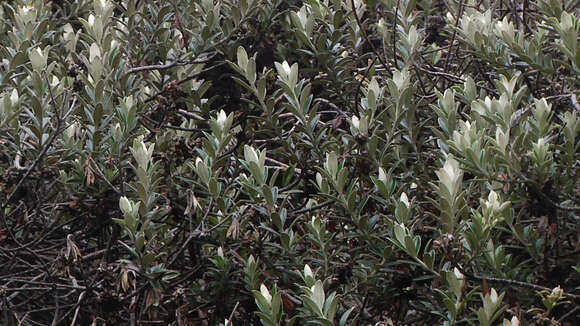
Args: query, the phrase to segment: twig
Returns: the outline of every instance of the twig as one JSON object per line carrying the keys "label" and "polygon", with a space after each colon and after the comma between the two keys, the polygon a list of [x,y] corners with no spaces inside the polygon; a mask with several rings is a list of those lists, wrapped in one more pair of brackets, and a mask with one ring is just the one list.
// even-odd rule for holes
{"label": "twig", "polygon": [[48,291],[52,289],[52,287],[21,287],[17,288],[7,288],[2,291],[6,292],[17,291],[19,292],[32,291]]}
{"label": "twig", "polygon": [[198,230],[193,230],[195,231],[191,232],[186,240],[180,248],[173,256],[174,256],[172,260],[169,262],[168,266],[171,266],[179,256],[185,249],[188,244],[192,239],[202,236],[203,234],[202,232]]}
{"label": "twig", "polygon": [[[61,128],[62,122],[62,118],[57,111],[57,120],[56,124],[55,131],[47,141],[39,154],[35,160],[30,166],[26,172],[21,178],[7,198],[4,204],[0,209],[3,213],[5,209],[19,189],[44,157],[48,150],[52,145],[58,135],[62,132]],[[53,105],[56,107],[56,102],[53,95],[50,86],[49,91]],[[76,97],[74,97],[71,107],[76,104]],[[4,216],[4,214],[0,213],[1,214]]]}
{"label": "twig", "polygon": [[214,52],[211,56],[203,60],[197,61],[194,60],[186,61],[177,60],[168,64],[158,65],[152,65],[142,66],[130,68],[127,72],[128,75],[133,73],[145,71],[160,70],[164,70],[172,68],[176,66],[182,66],[192,64],[201,64],[209,62],[218,52]]}
{"label": "twig", "polygon": [[420,55],[423,56],[427,54],[433,53],[438,51],[447,50],[454,46],[456,44],[452,44],[441,47],[439,47],[429,50],[424,50],[423,52],[419,52]]}
{"label": "twig", "polygon": [[210,233],[224,224],[229,220],[230,220],[233,215],[229,215],[229,216],[225,218],[220,222],[208,230],[204,233],[208,234]]}
{"label": "twig", "polygon": [[416,75],[417,73],[417,78],[419,82],[421,89],[423,93],[423,96],[427,95],[428,93],[422,78],[421,77],[418,72],[417,64],[415,63],[413,63],[413,66],[415,70]]}
{"label": "twig", "polygon": [[417,65],[417,68],[422,71],[427,73],[443,77],[447,79],[457,83],[461,82],[465,82],[465,80],[463,78],[456,76],[452,74],[446,73],[444,72],[427,70],[427,69],[420,67],[422,66]]}
{"label": "twig", "polygon": [[[213,228],[208,231],[203,231],[203,226],[206,219],[213,206],[213,196],[209,203],[206,211],[200,223],[194,231],[190,233],[185,242],[181,246],[179,250],[172,255],[173,257],[168,265],[171,266],[185,249],[191,240],[195,238],[198,238],[210,232]],[[226,220],[228,219],[224,219],[224,221]],[[219,225],[222,223],[218,224]]]}
{"label": "twig", "polygon": [[389,67],[391,66],[386,64],[386,63],[379,54],[373,43],[371,42],[361,21],[360,20],[356,11],[356,7],[354,1],[355,0],[350,0],[354,17],[361,32],[366,42],[370,45],[373,52],[377,57],[381,63],[384,67]]}
{"label": "twig", "polygon": [[[25,249],[30,250],[28,248],[35,244],[36,244],[46,239],[46,237],[57,230],[59,230],[64,226],[68,224],[74,223],[79,217],[76,217],[66,222],[56,226],[52,228],[41,236],[25,244],[21,244],[16,241],[19,246],[17,247],[12,248],[8,249],[9,248],[3,248],[4,251],[9,252],[18,252]],[[56,224],[55,222],[54,224],[50,224],[52,225]]]}
{"label": "twig", "polygon": [[[28,313],[29,315],[41,312],[45,312],[53,310],[56,310],[57,307],[53,306],[48,306],[50,307],[45,307],[37,309],[27,311],[27,315]],[[65,304],[67,305],[62,305],[61,308],[65,308],[74,306],[76,304]],[[20,323],[19,325],[21,325]]]}
{"label": "twig", "polygon": [[[296,177],[291,183],[286,186],[283,187],[279,189],[279,192],[282,193],[288,190],[293,188],[295,185],[299,183],[301,179],[300,177]],[[302,172],[297,169],[295,170],[300,173]]]}
{"label": "twig", "polygon": [[361,308],[360,307],[359,311],[353,320],[358,320],[365,310],[368,300],[369,297],[368,293],[364,298],[363,303],[362,301]]}
{"label": "twig", "polygon": [[107,252],[107,249],[102,249],[85,255],[80,258],[80,261],[89,261],[95,258],[97,258],[101,256]]}
{"label": "twig", "polygon": [[[221,62],[204,69],[198,72],[191,74],[188,76],[176,82],[179,86],[180,85],[201,75],[204,73],[219,67],[226,64],[226,62]],[[144,103],[147,103],[152,101],[156,98],[164,93],[166,91],[163,89],[159,91],[145,100],[144,99]]]}
{"label": "twig", "polygon": [[[7,302],[10,302],[14,298],[19,295],[19,292],[16,292],[7,297]],[[42,273],[33,278],[32,280],[26,282],[29,284],[33,284],[29,282],[33,282],[43,277],[45,275]],[[3,289],[3,291],[7,291],[9,289]],[[27,287],[27,285],[22,286],[25,287]]]}
{"label": "twig", "polygon": [[397,54],[396,45],[396,37],[397,31],[396,29],[398,17],[398,12],[400,4],[400,0],[397,0],[397,4],[396,4],[393,22],[393,28],[392,26],[393,32],[392,42],[393,52],[393,56],[394,64],[397,69],[398,66]]}
{"label": "twig", "polygon": [[[371,63],[366,69],[364,74],[359,82],[357,89],[355,93],[355,96],[353,112],[356,113],[358,112],[358,108],[359,96],[360,90],[364,81],[368,75],[372,66],[374,65],[378,57],[375,57]],[[376,97],[380,96],[378,95],[380,94],[375,94]],[[396,54],[395,56],[395,61],[396,59]]]}
{"label": "twig", "polygon": [[86,287],[77,285],[78,286],[63,284],[50,283],[42,282],[32,282],[20,281],[20,283],[25,283],[34,284],[45,285],[45,287],[28,287],[25,285],[22,287],[7,288],[3,290],[6,292],[10,292],[17,291],[15,292],[24,291],[50,290],[52,286],[53,287],[61,289],[85,290],[86,290]]}
{"label": "twig", "polygon": [[194,73],[178,81],[177,84],[180,85],[188,81],[193,79],[206,72],[212,70],[228,63],[224,61],[224,62],[217,63],[214,65],[200,71],[196,73]]}
{"label": "twig", "polygon": [[121,193],[118,188],[113,185],[106,177],[99,167],[89,155],[89,160],[92,164],[91,167],[93,167],[99,177],[105,181],[112,189],[116,194],[121,195]]}
{"label": "twig", "polygon": [[534,104],[532,103],[525,107],[519,110],[518,110],[513,114],[514,118],[511,120],[510,125],[510,129],[515,127],[519,122],[522,117],[529,111]]}
{"label": "twig", "polygon": [[328,200],[320,204],[312,206],[308,208],[301,209],[296,211],[290,212],[291,215],[295,215],[304,213],[309,212],[323,208],[335,202],[334,198],[330,200]]}
{"label": "twig", "polygon": [[580,305],[576,305],[576,306],[565,314],[559,319],[558,318],[558,322],[562,322],[569,317],[575,313],[580,309]]}
{"label": "twig", "polygon": [[233,318],[233,316],[238,307],[240,302],[238,301],[237,301],[226,323],[225,322],[225,326],[232,326],[232,322],[231,321]]}
{"label": "twig", "polygon": [[326,113],[336,113],[337,115],[341,115],[348,118],[347,114],[343,111],[335,104],[324,98],[315,98],[314,100],[315,104],[317,102],[321,102],[328,106],[335,111],[319,111],[317,112],[321,114]]}
{"label": "twig", "polygon": [[208,216],[210,211],[212,210],[214,202],[214,198],[213,197],[211,198],[206,211],[200,223],[197,228],[197,230],[204,231],[203,229],[205,224],[205,222]]}
{"label": "twig", "polygon": [[84,290],[79,296],[73,317],[73,318],[70,325],[72,325],[70,326],[76,325],[76,320],[77,320],[80,308],[81,305],[80,305],[86,293]]}
{"label": "twig", "polygon": [[266,161],[271,162],[278,165],[283,168],[286,169],[290,168],[289,167],[287,164],[280,162],[271,158],[266,158]]}
{"label": "twig", "polygon": [[56,287],[53,286],[54,297],[55,303],[55,310],[51,326],[56,326],[58,321],[58,318],[60,310],[60,300],[58,299],[58,295],[56,295]]}
{"label": "twig", "polygon": [[525,0],[523,1],[522,14],[522,21],[527,34],[532,34],[531,29],[528,25],[526,20],[527,16],[528,2],[530,0]]}
{"label": "twig", "polygon": [[[551,292],[553,290],[550,288],[531,283],[527,282],[520,281],[508,279],[489,277],[486,276],[484,277],[469,273],[464,270],[456,263],[453,264],[457,267],[460,272],[468,278],[474,280],[481,281],[485,281],[502,284],[533,289],[537,291],[547,291]],[[580,295],[568,293],[564,291],[563,296],[576,300],[580,300]]]}
{"label": "twig", "polygon": [[[568,211],[580,211],[580,206],[564,206],[560,204],[555,202],[545,194],[541,191],[537,191],[537,194],[545,200],[554,207],[561,210]],[[527,177],[520,172],[519,173],[520,177],[526,182],[534,184],[538,184],[535,181]]]}
{"label": "twig", "polygon": [[[58,136],[64,129],[62,128],[64,105],[64,100],[63,102],[63,106],[59,111],[57,108],[55,99],[47,76],[45,74],[45,78],[48,85],[48,89],[52,105],[54,107],[57,118],[56,125],[52,134],[47,141],[35,160],[21,178],[10,194],[6,199],[5,203],[0,206],[0,216],[4,225],[4,226],[11,238],[17,245],[33,255],[38,261],[42,261],[38,254],[32,250],[22,246],[14,234],[11,228],[9,228],[6,218],[6,208],[9,204],[19,189],[30,176],[44,157]],[[49,276],[52,275],[44,263],[42,267]],[[76,97],[74,97],[71,106],[76,105]]]}
{"label": "twig", "polygon": [[[450,44],[454,44],[457,32],[460,17],[462,16],[463,10],[463,5],[464,1],[462,0],[461,0],[459,6],[459,8],[455,22],[454,28]],[[446,59],[443,71],[447,71],[449,65],[452,57],[451,52],[452,49],[450,48]],[[459,48],[459,43],[457,48],[458,50]]]}
{"label": "twig", "polygon": [[133,278],[132,282],[133,288],[136,294],[136,295],[135,295],[131,297],[131,302],[129,307],[130,315],[130,325],[132,326],[136,326],[136,312],[135,314],[137,307],[137,295],[140,291],[143,287],[137,292],[136,278]]}
{"label": "twig", "polygon": [[184,109],[178,109],[177,113],[186,117],[189,118],[200,121],[205,121],[208,120],[195,113],[183,110]]}
{"label": "twig", "polygon": [[185,65],[188,63],[183,62],[175,61],[171,63],[163,65],[157,65],[141,66],[132,68],[127,71],[127,75],[128,74],[144,71],[159,70],[171,69],[170,68],[180,65]]}
{"label": "twig", "polygon": [[163,125],[165,126],[161,126],[161,128],[173,129],[176,130],[192,132],[200,132],[207,131],[206,129],[196,128],[188,128],[179,126],[171,125]]}

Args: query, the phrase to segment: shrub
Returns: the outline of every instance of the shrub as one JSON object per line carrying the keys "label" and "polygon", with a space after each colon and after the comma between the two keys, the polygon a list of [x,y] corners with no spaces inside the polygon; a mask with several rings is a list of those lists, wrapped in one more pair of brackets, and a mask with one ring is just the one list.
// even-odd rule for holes
{"label": "shrub", "polygon": [[576,2],[549,0],[513,2],[476,1],[246,0],[123,1],[103,0],[28,1],[11,0],[0,6],[0,259],[2,324],[192,324],[451,325],[572,325],[580,322],[579,210],[580,51]]}

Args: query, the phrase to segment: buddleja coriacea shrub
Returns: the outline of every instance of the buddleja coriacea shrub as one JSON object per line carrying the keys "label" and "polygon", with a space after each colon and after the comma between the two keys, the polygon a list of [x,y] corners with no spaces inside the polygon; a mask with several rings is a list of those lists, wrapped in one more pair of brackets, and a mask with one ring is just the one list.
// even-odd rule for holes
{"label": "buddleja coriacea shrub", "polygon": [[2,325],[484,325],[580,325],[580,57],[578,1],[569,0],[476,1],[398,0],[169,0],[76,0],[44,1],[12,0],[0,2],[0,319]]}

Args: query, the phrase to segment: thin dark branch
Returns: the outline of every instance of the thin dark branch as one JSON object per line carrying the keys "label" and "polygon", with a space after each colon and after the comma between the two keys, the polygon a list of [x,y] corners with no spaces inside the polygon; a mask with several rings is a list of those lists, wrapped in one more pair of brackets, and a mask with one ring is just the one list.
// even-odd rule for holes
{"label": "thin dark branch", "polygon": [[381,56],[374,45],[369,38],[359,17],[356,11],[356,7],[354,1],[355,0],[351,0],[352,11],[358,26],[366,42],[370,45],[373,52],[377,57],[381,63],[384,67],[390,67],[382,58]]}
{"label": "thin dark branch", "polygon": [[458,76],[444,72],[427,70],[427,69],[420,67],[422,66],[417,65],[417,68],[422,71],[426,73],[438,76],[444,77],[444,78],[456,83],[462,83],[466,81],[462,78]]}
{"label": "thin dark branch", "polygon": [[[378,57],[379,56],[375,56],[371,63],[367,68],[358,85],[357,90],[355,93],[354,108],[354,113],[358,112],[358,106],[359,96],[360,90],[364,81],[368,75],[371,69],[375,63]],[[379,94],[374,95],[378,97]]]}
{"label": "thin dark branch", "polygon": [[301,179],[300,177],[296,177],[291,183],[286,186],[283,187],[279,189],[279,192],[282,193],[293,188],[295,185],[299,183]]}
{"label": "thin dark branch", "polygon": [[[454,28],[450,44],[454,44],[457,32],[460,17],[462,16],[463,10],[464,1],[462,0],[461,0],[459,5],[459,9],[456,18],[454,26]],[[448,71],[448,67],[451,61],[452,57],[451,52],[452,49],[450,48],[446,59],[443,71]],[[459,44],[457,48],[458,50],[459,48]]]}
{"label": "thin dark branch", "polygon": [[396,40],[397,31],[396,26],[397,28],[398,13],[400,4],[400,0],[397,0],[397,2],[394,14],[393,23],[392,29],[393,29],[392,45],[393,51],[393,59],[395,67],[398,67],[397,53],[396,44]]}
{"label": "thin dark branch", "polygon": [[205,121],[208,120],[204,118],[195,113],[183,110],[184,109],[178,109],[177,113],[188,118],[189,118],[200,121]]}
{"label": "thin dark branch", "polygon": [[[191,74],[184,78],[178,81],[177,82],[178,86],[190,80],[194,79],[207,72],[226,64],[226,62],[221,62],[204,69],[198,72]],[[166,91],[162,89],[163,90],[159,91],[145,100],[144,99],[144,103],[147,103],[152,101],[156,98],[161,95]]]}
{"label": "thin dark branch", "polygon": [[89,160],[92,164],[90,165],[100,178],[103,179],[116,194],[121,195],[121,193],[118,188],[113,185],[106,177],[99,167],[89,155]]}
{"label": "thin dark branch", "polygon": [[127,74],[130,74],[138,72],[157,70],[166,70],[178,66],[182,66],[194,64],[201,64],[210,62],[213,57],[218,53],[215,52],[207,58],[199,61],[193,60],[186,61],[178,60],[167,64],[153,65],[142,66],[130,68],[127,72]]}
{"label": "thin dark branch", "polygon": [[225,325],[226,326],[231,326],[234,324],[230,321],[233,319],[234,314],[238,307],[240,302],[238,301],[237,301]]}
{"label": "thin dark branch", "polygon": [[163,128],[173,129],[176,130],[192,132],[200,132],[207,131],[206,129],[196,128],[188,128],[179,126],[169,125],[160,126]]}
{"label": "thin dark branch", "polygon": [[[78,317],[81,303],[86,293],[84,290],[79,296],[75,309],[74,308],[75,312],[73,318],[70,325],[76,325],[76,321]],[[61,322],[63,321],[61,318]],[[65,316],[62,317],[66,317],[66,314]]]}
{"label": "thin dark branch", "polygon": [[[548,196],[541,191],[537,191],[537,193],[542,199],[546,201],[551,205],[556,208],[565,211],[580,211],[580,206],[564,206],[560,204],[555,202]],[[525,182],[533,184],[537,184],[534,180],[530,179],[524,175],[520,172],[519,175]]]}
{"label": "thin dark branch", "polygon": [[561,317],[558,321],[561,323],[566,319],[571,316],[575,313],[580,309],[580,305],[577,305]]}
{"label": "thin dark branch", "polygon": [[207,207],[201,222],[195,230],[189,234],[188,238],[184,242],[181,246],[179,250],[178,250],[172,255],[173,257],[168,265],[171,266],[186,248],[188,244],[192,239],[201,237],[207,235],[208,231],[203,230],[205,221],[213,207],[214,202],[212,197]]}
{"label": "thin dark branch", "polygon": [[320,204],[312,206],[307,208],[301,209],[294,211],[290,212],[290,215],[295,215],[309,212],[323,208],[330,205],[336,201],[333,199],[329,200],[328,200]]}
{"label": "thin dark branch", "polygon": [[[480,276],[473,274],[469,273],[462,269],[457,265],[457,267],[461,273],[467,277],[468,279],[480,281],[484,281],[484,280],[488,282],[514,286],[528,288],[538,291],[546,291],[551,292],[553,289],[535,284],[527,282],[519,281],[515,280],[492,277]],[[580,295],[568,293],[564,291],[563,295],[568,298],[576,300],[580,300]]]}
{"label": "thin dark branch", "polygon": [[[21,178],[5,201],[0,210],[3,212],[12,199],[19,189],[28,178],[38,165],[44,157],[47,152],[52,145],[56,138],[62,131],[62,118],[59,111],[57,113],[57,119],[55,128],[53,133],[47,141],[40,152],[35,160],[29,167],[25,174]],[[52,94],[52,90],[49,88],[52,103],[56,108],[56,103],[54,98]],[[72,102],[71,107],[76,104],[76,97],[74,97]]]}

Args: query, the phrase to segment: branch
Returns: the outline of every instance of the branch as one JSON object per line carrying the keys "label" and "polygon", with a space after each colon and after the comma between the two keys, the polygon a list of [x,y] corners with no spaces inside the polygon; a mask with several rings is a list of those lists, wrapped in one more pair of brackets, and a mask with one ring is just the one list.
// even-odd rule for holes
{"label": "branch", "polygon": [[[546,287],[527,282],[520,281],[508,279],[499,278],[491,277],[484,277],[473,274],[468,273],[463,270],[457,266],[461,273],[469,279],[480,281],[485,281],[502,284],[533,289],[539,291],[546,291],[551,292],[553,289]],[[563,295],[568,298],[576,300],[580,300],[580,295],[568,293],[564,291]]]}
{"label": "branch", "polygon": [[160,127],[170,129],[183,131],[192,132],[200,132],[207,131],[207,129],[195,128],[188,128],[179,126],[171,125],[164,125]]}
{"label": "branch", "polygon": [[99,177],[105,181],[112,189],[116,194],[121,195],[121,193],[118,188],[113,185],[106,177],[102,171],[99,167],[89,155],[89,160],[92,164],[88,166],[92,167]]}
{"label": "branch", "polygon": [[205,121],[208,120],[204,118],[195,113],[183,110],[184,109],[178,109],[177,113],[188,118],[189,118],[200,121]]}
{"label": "branch", "polygon": [[393,28],[392,26],[393,32],[392,44],[393,50],[393,58],[395,67],[398,67],[397,55],[396,42],[396,33],[397,29],[396,29],[398,17],[398,13],[400,4],[400,0],[397,0],[397,3],[395,9],[393,23]]}
{"label": "branch", "polygon": [[437,71],[432,71],[424,68],[418,65],[417,64],[417,68],[422,71],[426,73],[434,75],[443,77],[447,79],[456,83],[462,83],[466,81],[462,78],[458,76],[451,74],[443,72]]}
{"label": "branch", "polygon": [[[550,197],[545,194],[539,189],[538,188],[537,194],[544,200],[545,200],[554,207],[561,210],[568,211],[580,211],[580,206],[564,206],[560,204],[553,201]],[[533,180],[525,176],[523,173],[519,172],[519,176],[526,182],[536,185],[538,184]]]}
{"label": "branch", "polygon": [[[221,62],[204,69],[198,72],[191,74],[188,76],[178,81],[177,82],[178,86],[184,83],[197,77],[206,72],[215,69],[227,63],[225,62]],[[164,93],[165,91],[163,88],[162,90],[151,96],[144,101],[144,103],[147,103],[152,101],[156,98]]]}
{"label": "branch", "polygon": [[[54,131],[47,141],[35,160],[20,179],[10,194],[2,205],[0,205],[0,218],[1,218],[5,228],[9,234],[13,241],[17,243],[19,247],[31,252],[40,261],[37,254],[23,246],[17,239],[12,230],[8,225],[8,222],[6,218],[6,209],[19,189],[29,177],[43,159],[47,152],[63,129],[62,125],[65,115],[63,115],[61,111],[64,111],[64,100],[63,102],[63,106],[60,111],[56,108],[56,102],[47,76],[45,75],[51,100],[53,106],[57,117],[56,125]],[[76,103],[76,97],[74,97],[70,107],[72,108],[67,111],[71,112]]]}
{"label": "branch", "polygon": [[[58,117],[57,118],[56,127],[54,132],[51,136],[47,141],[39,154],[33,163],[29,167],[26,172],[21,178],[10,194],[7,198],[4,204],[0,209],[3,212],[14,196],[19,189],[44,157],[47,152],[52,145],[58,135],[62,132],[61,128],[62,122],[62,118],[58,112],[57,113]],[[56,106],[56,104],[52,91],[49,86],[49,90],[53,106]],[[71,106],[72,108],[76,103],[76,97],[74,97]]]}
{"label": "branch", "polygon": [[[354,113],[357,113],[358,111],[359,93],[364,81],[368,75],[371,69],[375,63],[378,57],[378,56],[373,59],[373,60],[370,65],[366,69],[364,74],[359,82],[357,89],[355,93],[354,108]],[[342,114],[346,116],[342,111],[340,111]],[[376,97],[380,96],[376,93]],[[394,55],[396,61],[396,54],[395,56]]]}
{"label": "branch", "polygon": [[356,7],[354,1],[355,0],[350,0],[354,17],[361,32],[365,40],[371,47],[373,52],[377,57],[381,63],[384,67],[389,67],[391,66],[386,64],[386,63],[379,54],[373,43],[371,42],[361,21],[360,20],[356,11]]}
{"label": "branch", "polygon": [[182,66],[192,64],[201,64],[209,62],[217,53],[215,52],[207,58],[203,60],[198,61],[192,60],[187,61],[177,60],[173,62],[167,64],[159,65],[149,65],[130,68],[126,73],[129,74],[145,71],[160,70],[166,70],[172,68],[176,66]]}
{"label": "branch", "polygon": [[309,212],[323,208],[335,202],[334,198],[330,200],[328,200],[320,204],[312,206],[308,208],[306,208],[291,212],[290,214],[293,215],[300,214],[304,213]]}
{"label": "branch", "polygon": [[234,314],[238,307],[240,302],[238,301],[237,301],[227,321],[225,324],[225,326],[233,326],[233,323],[231,321],[233,318]]}
{"label": "branch", "polygon": [[[463,13],[464,0],[460,0],[459,8],[455,22],[452,37],[450,44],[453,45],[455,42],[460,16],[461,17]],[[443,71],[448,71],[448,67],[450,63],[452,55],[451,56],[452,48],[450,48],[446,59]],[[459,49],[459,43],[457,49]]]}

